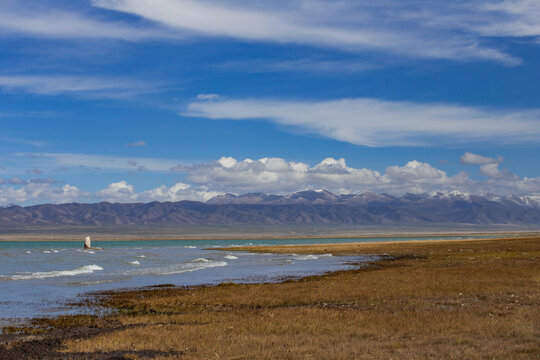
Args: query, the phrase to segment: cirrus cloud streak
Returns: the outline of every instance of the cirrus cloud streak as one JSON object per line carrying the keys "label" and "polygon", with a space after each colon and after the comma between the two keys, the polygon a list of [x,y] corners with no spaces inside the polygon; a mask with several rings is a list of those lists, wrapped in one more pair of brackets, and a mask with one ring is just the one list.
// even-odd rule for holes
{"label": "cirrus cloud streak", "polygon": [[478,141],[516,143],[537,141],[540,137],[540,109],[517,111],[487,109],[440,103],[418,103],[403,101],[393,101],[365,98],[353,98],[325,101],[295,101],[247,98],[249,99],[226,99],[214,101],[198,101],[189,103],[181,115],[219,120],[262,120],[293,127],[304,131],[337,140],[355,144],[375,147],[390,146],[422,146],[435,144]]}

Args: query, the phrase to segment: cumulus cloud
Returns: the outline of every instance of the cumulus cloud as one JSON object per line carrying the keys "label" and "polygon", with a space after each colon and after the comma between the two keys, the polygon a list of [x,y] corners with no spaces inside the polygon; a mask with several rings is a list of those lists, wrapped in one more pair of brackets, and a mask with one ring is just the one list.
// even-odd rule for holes
{"label": "cumulus cloud", "polygon": [[220,192],[242,193],[259,191],[282,194],[305,189],[326,189],[336,193],[356,193],[367,190],[377,192],[384,192],[397,195],[408,193],[421,193],[439,191],[445,192],[458,190],[473,193],[518,194],[540,193],[540,178],[521,178],[506,169],[499,169],[499,163],[483,164],[481,170],[482,175],[488,176],[488,180],[474,180],[465,171],[452,175],[427,163],[412,160],[403,165],[389,166],[382,172],[366,168],[355,168],[348,165],[345,159],[328,158],[314,165],[277,158],[246,159],[240,160],[230,157],[223,157],[217,161],[187,166],[183,165],[177,166],[176,170],[185,173],[187,181],[195,186],[205,186],[209,189]]}
{"label": "cumulus cloud", "polygon": [[95,198],[101,201],[116,202],[140,202],[163,201],[174,201],[189,200],[206,201],[221,193],[213,191],[207,191],[205,187],[193,188],[191,185],[183,183],[177,183],[172,186],[168,187],[164,185],[156,188],[140,192],[136,192],[135,187],[125,181],[120,181],[109,185],[104,189],[99,191],[94,194]]}
{"label": "cumulus cloud", "polygon": [[516,111],[491,110],[450,104],[428,103],[417,103],[402,101],[389,101],[365,98],[346,99],[325,101],[294,101],[259,99],[224,99],[210,102],[204,101],[190,103],[182,114],[188,116],[219,120],[264,120],[291,127],[333,139],[360,145],[377,147],[388,146],[432,145],[447,142],[497,141],[510,143],[539,141],[540,135],[540,110]]}
{"label": "cumulus cloud", "polygon": [[86,193],[74,186],[69,185],[57,186],[47,183],[34,183],[30,182],[21,187],[4,186],[0,187],[0,204],[20,204],[55,203],[64,203],[84,200],[88,198],[88,193]]}
{"label": "cumulus cloud", "polygon": [[119,181],[121,182],[112,183],[102,190],[96,192],[96,197],[102,199],[106,199],[111,202],[128,202],[136,199],[134,186],[129,184],[125,181]]}
{"label": "cumulus cloud", "polygon": [[498,179],[514,181],[519,181],[520,178],[507,169],[500,169],[498,163],[490,163],[480,166],[480,174],[490,177],[492,179]]}
{"label": "cumulus cloud", "polygon": [[493,158],[480,155],[469,152],[465,152],[461,157],[460,160],[460,164],[473,165],[497,164],[498,164],[504,161],[504,158],[500,156],[497,156],[497,158]]}
{"label": "cumulus cloud", "polygon": [[522,179],[507,169],[500,169],[499,166],[505,159],[499,155],[495,158],[483,156],[475,153],[467,152],[461,156],[461,164],[472,165],[481,165],[479,171],[480,175],[486,176],[493,180],[502,180],[514,182],[520,182]]}
{"label": "cumulus cloud", "polygon": [[145,191],[139,194],[138,199],[145,202],[152,201],[178,201],[185,200],[206,201],[217,195],[222,194],[221,192],[211,191],[205,186],[193,187],[191,185],[183,183],[177,183],[170,187],[164,185],[150,190]]}
{"label": "cumulus cloud", "polygon": [[223,157],[215,161],[189,165],[179,164],[175,170],[182,172],[186,179],[171,186],[163,185],[151,189],[139,191],[135,186],[124,180],[112,183],[100,190],[93,193],[85,192],[72,185],[57,186],[58,181],[51,179],[38,179],[24,180],[17,177],[0,181],[0,204],[16,203],[65,202],[73,201],[86,202],[106,201],[111,202],[138,202],[190,200],[205,201],[219,194],[257,192],[281,194],[310,189],[325,189],[338,194],[358,193],[364,191],[369,191],[399,195],[406,193],[422,193],[458,191],[480,194],[490,193],[504,195],[512,194],[521,195],[540,194],[540,178],[522,178],[505,169],[501,169],[499,163],[493,162],[482,164],[479,172],[488,179],[478,180],[472,179],[467,173],[462,172],[452,175],[430,164],[413,160],[401,165],[388,166],[384,171],[352,167],[342,158],[337,159],[329,157],[314,165],[277,158],[246,159],[240,160],[230,157]]}
{"label": "cumulus cloud", "polygon": [[381,191],[394,193],[413,192],[421,192],[439,189],[456,189],[465,185],[469,180],[466,174],[462,173],[455,176],[449,176],[443,171],[435,168],[428,164],[416,161],[412,161],[403,166],[391,166],[383,173],[370,169],[349,167],[344,159],[328,158],[313,166],[299,162],[289,162],[280,158],[264,158],[257,160],[247,159],[240,161],[230,157],[223,157],[217,161],[189,166],[183,166],[178,169],[186,173],[188,182],[198,185],[209,184],[211,188],[223,192],[233,192],[240,193],[256,191],[275,193],[282,193],[291,192],[303,189],[315,189],[324,188],[339,193],[359,192],[364,190]]}

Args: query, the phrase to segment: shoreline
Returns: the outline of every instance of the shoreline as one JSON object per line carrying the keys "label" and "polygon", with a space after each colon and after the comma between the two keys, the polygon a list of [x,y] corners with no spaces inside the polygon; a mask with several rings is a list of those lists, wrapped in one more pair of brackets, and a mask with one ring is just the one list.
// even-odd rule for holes
{"label": "shoreline", "polygon": [[[508,232],[433,232],[391,233],[355,234],[345,234],[341,235],[329,234],[328,236],[303,234],[290,236],[286,235],[278,235],[266,234],[258,236],[254,236],[235,234],[225,236],[175,237],[145,237],[147,236],[120,238],[113,234],[107,235],[91,235],[94,242],[98,242],[102,241],[107,242],[148,241],[220,241],[239,240],[243,241],[254,240],[308,240],[327,239],[331,240],[342,239],[375,239],[394,238],[398,239],[417,238],[430,238],[469,237],[474,240],[479,239],[487,239],[517,237],[533,237],[540,236],[540,232],[530,231],[510,231]],[[45,235],[28,237],[27,235],[4,235],[0,234],[0,242],[81,242],[85,238],[70,236],[66,238],[61,238],[66,235]],[[471,240],[469,239],[455,239],[449,241],[460,240]]]}
{"label": "shoreline", "polygon": [[[507,237],[494,237],[478,238],[456,239],[448,239],[434,240],[430,239],[422,240],[376,241],[356,242],[308,244],[293,244],[258,246],[260,245],[250,246],[227,247],[217,248],[212,248],[213,250],[232,251],[247,251],[265,253],[270,252],[277,253],[319,254],[331,250],[335,251],[345,247],[345,252],[338,255],[348,255],[347,251],[367,250],[371,247],[380,247],[396,245],[400,246],[407,245],[415,245],[419,246],[426,245],[444,245],[464,243],[487,242],[493,242],[507,240],[540,240],[540,236],[533,236],[513,237],[509,236]],[[384,254],[374,254],[377,255],[386,255]],[[355,247],[355,249],[350,248]]]}
{"label": "shoreline", "polygon": [[[330,252],[337,255],[367,255],[377,251],[395,256],[394,260],[379,260],[362,269],[340,271],[277,283],[237,284],[224,283],[210,286],[149,288],[101,293],[101,304],[114,313],[102,316],[79,315],[45,319],[35,319],[33,327],[22,329],[20,335],[13,335],[9,345],[1,345],[9,336],[0,335],[0,359],[16,358],[24,354],[47,354],[53,359],[68,357],[73,359],[148,358],[172,359],[176,356],[189,359],[205,357],[238,358],[296,358],[308,355],[314,358],[367,358],[366,353],[375,358],[401,358],[408,359],[438,356],[451,359],[510,358],[534,358],[540,355],[539,331],[534,321],[540,310],[540,237],[505,238],[300,245],[243,248],[248,251],[261,251],[307,253]],[[236,247],[226,251],[244,251]]]}

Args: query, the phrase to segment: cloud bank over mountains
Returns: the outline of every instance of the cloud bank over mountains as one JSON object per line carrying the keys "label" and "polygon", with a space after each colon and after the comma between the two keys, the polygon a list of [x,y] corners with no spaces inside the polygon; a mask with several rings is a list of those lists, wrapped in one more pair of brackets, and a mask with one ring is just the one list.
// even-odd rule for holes
{"label": "cloud bank over mountains", "polygon": [[[60,184],[56,180],[35,178],[29,181],[18,178],[0,179],[0,204],[18,203],[22,204],[107,201],[112,202],[138,202],[191,200],[206,201],[217,195],[228,193],[241,194],[251,192],[263,192],[271,194],[282,194],[309,189],[325,189],[338,194],[359,193],[363,191],[392,194],[444,192],[461,191],[475,194],[528,195],[540,195],[540,178],[519,177],[507,169],[501,167],[502,157],[495,159],[472,153],[465,153],[461,158],[462,163],[474,165],[482,179],[475,179],[464,171],[452,175],[427,163],[413,160],[401,166],[397,165],[389,166],[382,172],[366,168],[356,168],[348,166],[345,159],[327,158],[314,165],[277,158],[246,159],[240,160],[230,157],[223,157],[216,161],[192,164],[178,164],[169,168],[169,172],[184,176],[183,180],[170,186],[163,185],[147,190],[139,191],[125,179],[110,184],[101,190],[89,192],[68,184]],[[144,166],[144,159],[125,165],[126,171],[131,166]],[[163,170],[164,162],[156,161],[153,169]],[[109,163],[116,163],[107,157]]]}

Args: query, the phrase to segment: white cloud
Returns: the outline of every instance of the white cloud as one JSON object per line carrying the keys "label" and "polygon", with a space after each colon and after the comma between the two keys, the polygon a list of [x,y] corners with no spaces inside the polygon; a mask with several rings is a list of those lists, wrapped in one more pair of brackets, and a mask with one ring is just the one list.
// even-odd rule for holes
{"label": "white cloud", "polygon": [[88,97],[111,98],[125,98],[146,93],[150,91],[155,91],[158,85],[147,82],[134,81],[130,80],[111,77],[111,78],[83,76],[47,75],[38,76],[34,75],[0,75],[0,87],[5,91],[22,91],[35,94],[46,95],[73,94]]}
{"label": "white cloud", "polygon": [[306,189],[325,189],[339,194],[358,193],[364,191],[383,192],[393,194],[460,191],[479,194],[483,193],[528,195],[540,193],[540,178],[521,178],[506,169],[500,169],[498,163],[488,163],[481,166],[480,173],[488,178],[484,180],[474,180],[465,172],[451,175],[429,164],[413,160],[401,166],[389,166],[382,172],[366,168],[355,168],[348,165],[345,159],[327,158],[314,165],[277,158],[246,159],[240,160],[230,157],[223,157],[216,161],[191,165],[181,165],[176,168],[187,176],[183,182],[179,182],[171,186],[162,185],[152,189],[139,191],[131,184],[124,180],[112,183],[100,190],[93,193],[85,192],[72,185],[57,186],[54,179],[33,179],[29,181],[13,178],[6,181],[0,180],[0,205],[9,203],[30,204],[48,202],[94,202],[98,201],[121,202],[179,201],[184,200],[206,201],[217,195],[230,192],[234,193],[261,192],[283,194]]}
{"label": "white cloud", "polygon": [[433,168],[430,164],[412,161],[403,166],[389,166],[384,173],[369,169],[349,167],[344,159],[328,158],[313,166],[299,162],[289,162],[280,158],[264,158],[257,160],[247,159],[240,161],[233,158],[224,157],[217,161],[180,168],[187,174],[187,180],[196,185],[206,185],[218,191],[239,193],[263,191],[269,193],[284,193],[296,191],[303,189],[315,189],[324,188],[337,193],[352,193],[366,190],[396,193],[456,189],[465,185],[469,182],[468,176],[463,173],[453,176],[448,176],[444,171]]}
{"label": "white cloud", "polygon": [[451,176],[427,163],[411,161],[402,166],[389,166],[382,172],[365,168],[354,168],[347,165],[345,159],[328,158],[313,166],[300,162],[293,162],[278,158],[270,158],[238,160],[230,157],[223,157],[217,161],[189,166],[180,166],[179,170],[187,174],[186,180],[195,186],[202,185],[218,192],[230,192],[235,193],[258,192],[275,193],[282,194],[305,189],[326,189],[336,193],[356,193],[367,190],[377,192],[384,192],[398,195],[406,193],[421,193],[439,191],[445,192],[457,190],[472,193],[521,194],[540,193],[540,178],[520,178],[506,169],[502,170],[498,168],[499,163],[483,164],[483,175],[489,176],[488,180],[473,180],[465,171]]}
{"label": "white cloud", "polygon": [[[253,2],[238,0],[208,1],[202,0],[155,0],[151,2],[143,0],[93,0],[94,5],[103,8],[133,14],[175,30],[184,36],[198,36],[225,37],[243,40],[298,44],[339,49],[352,52],[369,51],[380,51],[415,57],[438,58],[458,60],[487,59],[515,65],[521,61],[498,49],[481,45],[479,25],[492,26],[509,17],[509,12],[495,12],[487,7],[464,2],[450,5],[446,1],[406,3],[395,1],[386,1],[380,4],[369,1],[327,1],[321,0],[283,1],[274,0]],[[454,25],[451,29],[441,28],[438,22],[439,17],[447,26]],[[486,19],[480,25],[474,21],[478,18]],[[520,13],[520,19],[527,15]]]}
{"label": "white cloud", "polygon": [[492,22],[481,22],[473,28],[482,35],[491,36],[531,37],[540,37],[540,31],[540,2],[533,0],[505,0],[503,1],[492,1],[483,4],[482,9],[499,19],[498,23]]}
{"label": "white cloud", "polygon": [[[224,37],[238,40],[305,45],[320,48],[332,48],[354,53],[367,52],[380,52],[418,58],[435,58],[455,60],[489,60],[515,66],[522,60],[490,44],[484,39],[494,37],[519,37],[524,40],[540,38],[540,27],[537,20],[540,16],[538,1],[532,0],[494,1],[490,0],[466,1],[454,1],[406,2],[395,0],[376,2],[365,0],[304,0],[300,1],[262,0],[256,2],[244,0],[92,0],[93,8],[83,5],[78,7],[54,6],[49,2],[34,1],[24,6],[14,0],[5,0],[0,3],[0,36],[27,36],[78,40],[101,39],[132,41],[195,39],[202,37]],[[311,67],[312,64],[289,64],[285,62],[274,66],[288,68],[292,66]],[[317,67],[335,67],[334,64],[316,64]]]}
{"label": "white cloud", "polygon": [[110,202],[128,202],[136,200],[136,195],[134,186],[129,184],[125,181],[119,181],[121,182],[112,183],[102,190],[96,192],[96,197]]}
{"label": "white cloud", "polygon": [[197,100],[217,100],[220,96],[217,94],[201,94],[197,95]]}
{"label": "white cloud", "polygon": [[460,161],[461,164],[473,165],[496,164],[500,163],[504,161],[504,158],[500,156],[497,156],[497,158],[493,158],[480,155],[469,152],[466,152],[461,156]]}
{"label": "white cloud", "polygon": [[195,188],[188,184],[182,183],[177,183],[170,187],[164,185],[157,188],[142,192],[138,197],[139,200],[147,202],[150,201],[178,201],[185,200],[206,201],[217,195],[222,194],[221,192],[213,191],[208,191],[207,187],[203,186]]}
{"label": "white cloud", "polygon": [[307,58],[307,59],[276,61],[260,60],[240,61],[228,62],[218,65],[218,68],[235,71],[255,73],[276,72],[300,72],[315,73],[320,75],[340,73],[351,74],[382,68],[383,64],[379,62],[378,64],[359,61],[341,60],[333,60],[313,59]]}
{"label": "white cloud", "polygon": [[72,39],[111,39],[131,41],[138,41],[148,39],[169,37],[166,32],[154,26],[150,27],[142,24],[136,24],[119,21],[112,18],[105,18],[84,13],[51,8],[40,2],[34,2],[23,6],[15,1],[3,0],[0,6],[0,35],[22,35],[38,37]]}
{"label": "white cloud", "polygon": [[193,188],[190,184],[177,183],[169,187],[163,185],[159,187],[141,192],[136,192],[135,187],[129,184],[125,181],[120,181],[109,185],[104,189],[95,193],[93,197],[101,201],[116,202],[141,202],[164,201],[176,201],[187,200],[206,201],[215,196],[221,193],[212,191],[207,191],[205,187]]}
{"label": "white cloud", "polygon": [[[10,143],[29,145],[36,147],[46,146],[46,143],[42,141],[38,141],[23,139],[15,138],[11,136],[7,137],[8,136],[0,136],[0,141]],[[13,114],[8,114],[10,113],[0,116],[2,118],[15,118],[22,117],[25,115],[15,113]],[[29,112],[27,115],[28,117],[39,116],[37,115],[33,115],[33,112]]]}
{"label": "white cloud", "polygon": [[32,204],[45,203],[64,203],[84,200],[88,198],[88,194],[73,186],[69,185],[57,186],[47,183],[34,183],[30,182],[21,187],[5,186],[0,186],[0,204],[24,204],[28,203]]}
{"label": "white cloud", "polygon": [[112,171],[117,170],[132,171],[135,166],[143,166],[146,171],[169,172],[171,168],[178,164],[178,160],[161,159],[157,158],[129,157],[83,154],[67,153],[17,153],[16,156],[20,158],[19,162],[23,161],[29,166],[35,166],[41,169],[47,169],[52,170],[60,168],[71,169],[98,169]]}
{"label": "white cloud", "polygon": [[427,145],[448,142],[494,141],[511,143],[537,141],[540,136],[540,110],[520,111],[506,111],[485,109],[447,104],[427,104],[399,101],[389,101],[365,98],[353,98],[348,99],[325,101],[292,101],[261,99],[226,99],[209,102],[193,102],[188,105],[182,115],[212,119],[249,120],[266,120],[330,138],[355,144],[368,146]]}
{"label": "white cloud", "polygon": [[522,181],[522,179],[507,169],[500,169],[499,166],[505,160],[502,156],[497,156],[497,158],[493,158],[480,155],[469,152],[467,152],[461,156],[461,164],[472,165],[481,165],[479,171],[480,175],[486,176],[493,180],[501,180],[513,182],[517,184]]}
{"label": "white cloud", "polygon": [[492,179],[498,179],[514,181],[519,181],[520,179],[518,176],[506,169],[499,169],[499,163],[489,163],[481,166],[480,169],[480,174],[490,177]]}

